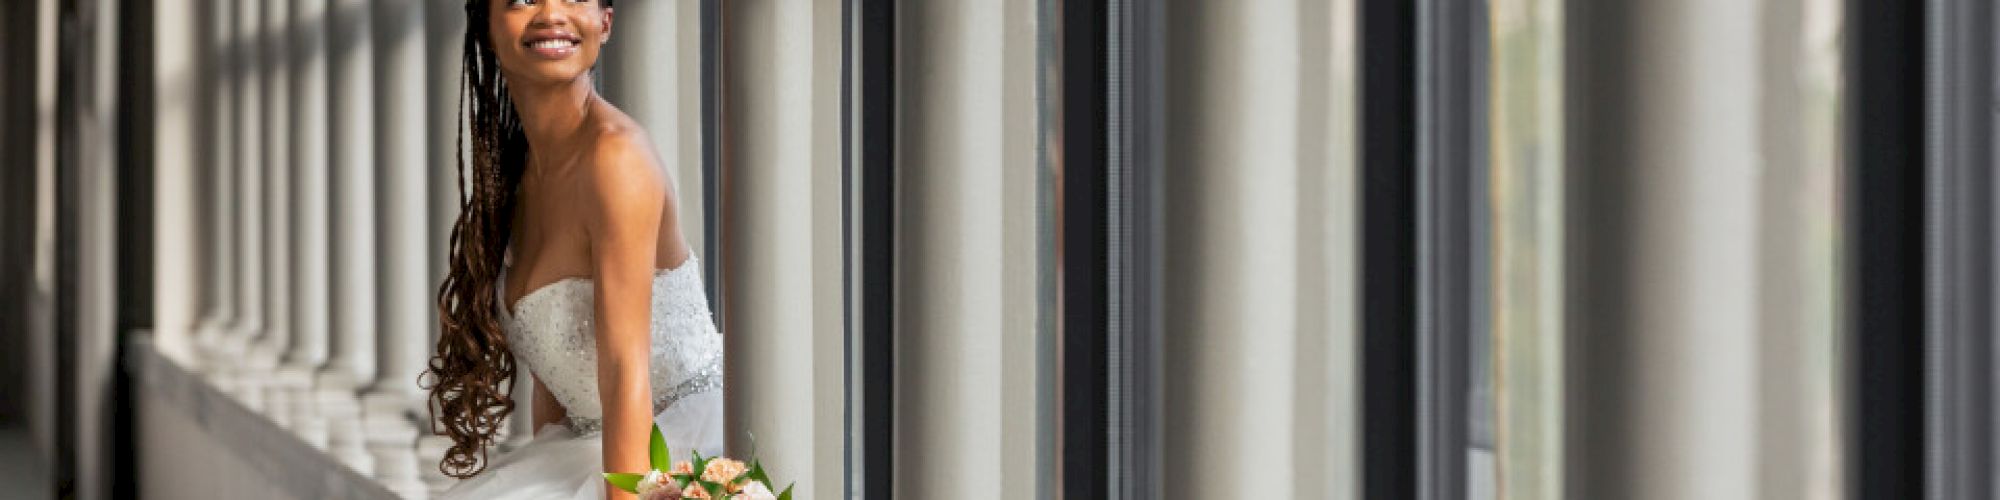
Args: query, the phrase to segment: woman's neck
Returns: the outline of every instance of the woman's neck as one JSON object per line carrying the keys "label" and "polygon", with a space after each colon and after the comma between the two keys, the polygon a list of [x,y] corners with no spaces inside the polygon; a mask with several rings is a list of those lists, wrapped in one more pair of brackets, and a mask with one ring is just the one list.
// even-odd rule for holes
{"label": "woman's neck", "polygon": [[567,144],[588,118],[593,90],[589,74],[585,74],[573,81],[563,84],[535,87],[522,86],[510,88],[509,92],[533,156],[545,158],[566,154],[559,145]]}

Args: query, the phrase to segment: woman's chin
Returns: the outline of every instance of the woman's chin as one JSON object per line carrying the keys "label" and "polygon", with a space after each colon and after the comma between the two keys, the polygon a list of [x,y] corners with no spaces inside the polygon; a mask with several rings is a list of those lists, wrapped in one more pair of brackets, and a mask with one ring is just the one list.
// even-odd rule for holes
{"label": "woman's chin", "polygon": [[516,74],[508,75],[507,79],[511,86],[519,87],[524,86],[531,86],[535,87],[561,85],[575,82],[587,75],[587,67],[579,68],[568,64],[545,67],[530,67]]}

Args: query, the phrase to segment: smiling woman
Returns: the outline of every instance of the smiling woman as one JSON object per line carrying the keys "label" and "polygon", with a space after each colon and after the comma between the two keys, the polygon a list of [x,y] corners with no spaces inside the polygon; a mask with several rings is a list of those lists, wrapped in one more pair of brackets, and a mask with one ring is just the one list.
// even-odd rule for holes
{"label": "smiling woman", "polygon": [[518,86],[537,86],[570,83],[597,64],[600,49],[610,40],[613,11],[611,1],[529,0],[505,0],[493,2],[504,6],[490,13],[490,36],[495,40],[508,40],[517,42],[494,47],[501,71],[508,76],[510,84]]}
{"label": "smiling woman", "polygon": [[[722,449],[721,339],[711,318],[701,276],[680,231],[671,184],[641,125],[597,95],[592,71],[613,24],[610,2],[474,0],[468,3],[464,71],[470,106],[472,154],[467,163],[470,194],[452,235],[449,270],[437,303],[445,321],[430,368],[436,425],[454,441],[441,466],[448,475],[473,478],[444,493],[445,498],[588,498],[625,496],[595,479],[597,470],[641,470],[646,463],[645,437],[655,422],[664,430],[669,447],[718,455]],[[517,382],[517,359],[537,374],[532,399],[535,440],[490,462],[486,454],[518,402],[506,388]]]}

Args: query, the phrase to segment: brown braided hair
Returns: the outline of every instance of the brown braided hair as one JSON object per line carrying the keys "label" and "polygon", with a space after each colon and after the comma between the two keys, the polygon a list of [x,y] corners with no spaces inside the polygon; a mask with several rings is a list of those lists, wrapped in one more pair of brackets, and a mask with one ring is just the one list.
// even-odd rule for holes
{"label": "brown braided hair", "polygon": [[463,111],[468,103],[472,143],[470,162],[463,151],[465,128],[459,130],[459,185],[466,187],[460,198],[460,214],[449,235],[448,271],[437,295],[442,330],[427,369],[433,432],[449,436],[453,441],[438,468],[448,476],[465,478],[481,472],[486,467],[488,450],[507,417],[514,412],[515,403],[509,396],[517,368],[496,314],[498,277],[509,235],[516,189],[526,166],[527,143],[488,37],[490,0],[467,0],[459,105]]}
{"label": "brown braided hair", "polygon": [[[437,294],[441,331],[424,377],[429,387],[432,431],[454,440],[438,467],[447,476],[465,478],[483,471],[488,463],[488,451],[516,404],[509,396],[518,369],[496,314],[498,277],[510,232],[516,192],[525,169],[529,146],[491,44],[489,11],[491,0],[467,0],[465,7],[467,17],[459,102],[462,112],[468,103],[472,144],[469,162],[463,150],[466,133],[463,122],[459,131],[459,186],[468,186],[460,198],[461,212],[449,235],[448,271]],[[612,0],[602,0],[603,7],[611,8]]]}
{"label": "brown braided hair", "polygon": [[[464,156],[465,128],[458,129],[458,185],[467,187],[458,200],[458,222],[451,227],[449,269],[438,289],[438,317],[443,324],[424,379],[430,384],[430,429],[453,440],[438,467],[441,473],[465,479],[486,469],[488,453],[507,417],[514,413],[514,400],[509,396],[517,369],[498,318],[500,275],[514,216],[514,195],[528,163],[528,137],[521,127],[489,33],[491,0],[466,0],[466,29],[464,66],[458,75],[458,105],[462,111],[470,101],[470,127],[472,131],[472,159]],[[602,0],[605,9],[612,7],[612,0]]]}

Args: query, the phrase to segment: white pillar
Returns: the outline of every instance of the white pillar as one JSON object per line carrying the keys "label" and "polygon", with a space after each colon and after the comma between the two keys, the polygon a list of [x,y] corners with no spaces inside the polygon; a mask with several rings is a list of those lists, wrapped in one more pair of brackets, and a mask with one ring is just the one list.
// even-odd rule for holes
{"label": "white pillar", "polygon": [[175,0],[157,3],[150,44],[154,47],[153,80],[162,83],[154,86],[152,139],[154,146],[154,205],[151,217],[154,224],[153,296],[156,346],[162,353],[189,366],[199,366],[190,335],[198,317],[201,288],[196,273],[202,262],[198,235],[200,220],[198,186],[202,184],[198,142],[200,125],[199,52],[202,47],[195,17],[200,15],[193,0]]}
{"label": "white pillar", "polygon": [[[462,3],[455,0],[427,0],[427,71],[426,126],[431,176],[430,186],[432,227],[426,237],[431,243],[428,252],[432,268],[430,272],[430,290],[436,291],[448,269],[449,234],[460,212],[459,160],[461,152],[469,143],[462,143],[460,133],[464,126],[460,98],[463,49],[466,22]],[[440,326],[438,318],[429,319],[429,330],[433,345]]]}
{"label": "white pillar", "polygon": [[[459,175],[459,162],[462,151],[468,149],[469,143],[462,142],[461,133],[464,126],[464,114],[460,106],[463,47],[466,22],[461,3],[454,0],[431,0],[427,18],[429,27],[427,31],[428,51],[427,71],[429,83],[426,114],[428,121],[430,163],[433,167],[431,184],[432,210],[431,247],[433,288],[440,285],[448,267],[449,233],[460,212],[461,189]],[[434,341],[438,326],[434,320],[431,331]]]}
{"label": "white pillar", "polygon": [[82,27],[76,50],[67,56],[78,58],[79,85],[63,90],[78,92],[72,130],[77,132],[76,178],[68,182],[74,201],[74,215],[76,320],[73,334],[73,392],[63,399],[73,405],[75,484],[74,497],[89,500],[111,498],[111,479],[131,472],[121,470],[109,452],[114,435],[115,391],[118,352],[117,275],[119,243],[116,141],[118,121],[117,80],[121,54],[117,49],[119,37],[126,34],[116,28],[121,1],[97,0],[74,21]]}
{"label": "white pillar", "polygon": [[[1199,478],[1212,473],[1262,477],[1260,493],[1279,498],[1355,498],[1353,484],[1326,481],[1352,453],[1352,420],[1339,418],[1353,391],[1352,281],[1352,224],[1352,150],[1333,150],[1341,141],[1329,122],[1352,117],[1352,112],[1327,118],[1336,105],[1333,59],[1327,53],[1336,29],[1330,2],[1283,0],[1242,5],[1184,0],[1169,7],[1167,24],[1180,27],[1185,36],[1169,36],[1163,70],[1167,117],[1163,133],[1164,229],[1164,355],[1173,365],[1162,382],[1170,396],[1163,403],[1165,489],[1190,497],[1231,496],[1241,489]],[[1264,457],[1286,457],[1268,465],[1259,461]]]}
{"label": "white pillar", "polygon": [[265,158],[263,154],[264,117],[261,105],[266,65],[265,48],[261,41],[261,0],[237,0],[232,29],[237,36],[233,49],[237,70],[234,74],[236,106],[231,132],[236,151],[233,164],[237,177],[234,188],[238,206],[232,215],[235,227],[237,316],[218,351],[224,356],[222,371],[229,373],[224,389],[237,397],[250,409],[261,411],[264,406],[262,382],[268,378],[251,372],[243,359],[250,344],[263,328],[264,272],[261,264],[264,244],[263,210]]}
{"label": "white pillar", "polygon": [[283,367],[275,378],[290,399],[281,424],[287,424],[309,443],[324,449],[327,445],[326,420],[317,412],[311,379],[328,357],[330,316],[328,291],[330,270],[328,120],[327,2],[323,0],[307,0],[294,4],[291,14],[292,53],[291,82],[291,182],[293,201],[291,244],[292,269],[290,324],[291,340]]}
{"label": "white pillar", "polygon": [[378,45],[376,123],[380,181],[381,234],[380,296],[382,303],[378,341],[380,354],[376,378],[369,395],[393,399],[405,415],[421,407],[414,402],[422,397],[416,378],[425,369],[429,324],[437,312],[429,295],[428,244],[429,173],[425,115],[408,111],[424,107],[426,75],[423,6],[419,2],[377,0],[375,4]]}
{"label": "white pillar", "polygon": [[699,107],[699,2],[629,1],[617,4],[612,39],[605,47],[600,61],[606,98],[645,127],[661,161],[667,165],[678,200],[677,215],[687,242],[698,254],[705,246],[704,219]]}
{"label": "white pillar", "polygon": [[275,370],[288,343],[291,263],[290,240],[292,199],[290,181],[291,160],[289,147],[291,139],[286,132],[290,125],[290,85],[289,2],[272,2],[263,4],[261,19],[263,30],[259,38],[265,63],[263,72],[263,114],[262,121],[264,146],[262,163],[263,183],[261,190],[264,201],[263,220],[263,333],[249,351],[247,363],[253,371],[267,377]]}
{"label": "white pillar", "polygon": [[424,398],[416,380],[425,368],[431,318],[436,314],[429,292],[428,207],[430,168],[427,164],[425,115],[409,111],[423,108],[426,95],[425,5],[407,0],[377,0],[373,1],[377,65],[375,109],[380,183],[381,260],[379,296],[382,302],[378,341],[379,352],[377,376],[364,398],[369,448],[376,460],[378,478],[406,498],[422,497],[427,491],[419,479],[418,459],[413,450],[418,429],[413,417],[421,411]]}
{"label": "white pillar", "polygon": [[[839,220],[842,181],[839,169],[822,167],[839,164],[841,13],[840,1],[744,0],[728,2],[726,88],[732,170],[727,210],[730,252],[722,276],[706,276],[712,280],[728,280],[725,337],[730,450],[739,454],[749,451],[748,435],[755,435],[763,463],[794,478],[801,498],[841,498],[841,419],[819,417],[840,414],[843,355],[840,336],[813,333],[839,331],[843,325]],[[627,30],[652,29],[627,24]]]}
{"label": "white pillar", "polygon": [[[431,215],[432,226],[426,237],[430,244],[427,255],[430,266],[428,289],[435,292],[448,268],[449,233],[459,214],[460,191],[458,172],[460,153],[464,145],[459,141],[463,115],[459,105],[464,37],[466,21],[462,3],[455,0],[426,0],[427,77],[426,126],[429,148]],[[456,480],[443,474],[437,467],[451,441],[443,436],[429,434],[429,412],[420,415],[420,427],[426,434],[417,441],[417,460],[425,483],[433,494],[450,486]],[[440,325],[433,312],[426,326],[430,341],[425,350],[426,356],[433,352]]]}
{"label": "white pillar", "polygon": [[356,390],[375,373],[377,313],[376,242],[374,112],[374,58],[369,0],[334,0],[329,9],[332,23],[329,72],[332,87],[330,136],[334,201],[334,235],[332,354],[317,378],[321,414],[329,419],[329,441],[334,454],[363,474],[373,474],[373,462],[365,450]]}
{"label": "white pillar", "polygon": [[232,20],[233,2],[207,2],[209,23],[205,26],[211,35],[205,69],[209,77],[208,154],[204,159],[209,181],[205,187],[209,243],[203,247],[209,256],[206,266],[206,314],[198,331],[199,343],[204,355],[204,370],[211,370],[229,361],[218,350],[236,314],[234,221],[235,199],[233,161],[233,100],[238,88],[233,77],[235,70],[232,47],[236,41]]}
{"label": "white pillar", "polygon": [[[1764,122],[1761,69],[1778,62],[1759,58],[1766,2],[1699,0],[1674,3],[1569,1],[1564,11],[1565,21],[1565,119],[1565,277],[1565,490],[1571,497],[1647,499],[1694,498],[1725,500],[1769,497],[1761,464],[1805,462],[1797,450],[1760,448],[1760,400],[1781,394],[1760,395],[1763,330],[1761,300],[1775,288],[1760,276],[1760,191],[1770,168],[1784,165],[1758,127]],[[1643,68],[1648,78],[1630,78]]]}
{"label": "white pillar", "polygon": [[896,367],[897,418],[896,455],[927,457],[920,461],[898,464],[894,477],[896,495],[923,498],[1036,497],[1039,456],[1053,456],[1035,437],[1055,430],[1041,425],[1038,397],[1040,375],[1038,278],[1043,265],[1037,227],[1039,194],[1037,76],[1037,0],[991,0],[964,2],[906,0],[895,7],[904,24],[898,38],[907,42],[897,57],[899,121],[896,206],[903,212],[894,230],[899,272],[896,287],[911,291],[896,298]]}

